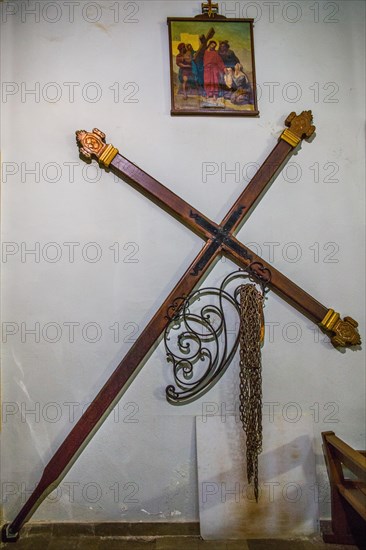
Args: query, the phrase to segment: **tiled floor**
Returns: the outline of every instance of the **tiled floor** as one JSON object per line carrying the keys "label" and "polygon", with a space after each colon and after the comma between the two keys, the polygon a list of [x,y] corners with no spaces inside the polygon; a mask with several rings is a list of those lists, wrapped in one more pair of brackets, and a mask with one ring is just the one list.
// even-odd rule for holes
{"label": "tiled floor", "polygon": [[293,540],[268,540],[228,541],[204,541],[198,536],[186,536],[134,537],[108,537],[81,535],[68,537],[51,534],[37,534],[25,533],[16,544],[1,544],[2,548],[18,550],[126,550],[235,550],[356,550],[356,546],[325,545],[318,536],[311,539]]}
{"label": "tiled floor", "polygon": [[[199,535],[200,527],[199,522],[165,523],[156,522],[150,523],[130,523],[126,522],[92,523],[40,523],[26,523],[21,532],[21,536],[16,543],[0,544],[1,548],[5,550],[119,550],[285,550],[356,550],[361,547],[324,544],[320,535],[296,540],[285,540],[273,539],[233,541],[203,541]],[[327,522],[323,522],[322,529],[327,529]]]}

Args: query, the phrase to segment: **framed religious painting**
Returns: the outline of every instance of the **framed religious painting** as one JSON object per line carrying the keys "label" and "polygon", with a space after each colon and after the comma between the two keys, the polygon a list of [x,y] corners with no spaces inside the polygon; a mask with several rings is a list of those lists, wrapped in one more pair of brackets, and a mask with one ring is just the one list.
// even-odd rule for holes
{"label": "framed religious painting", "polygon": [[171,115],[201,115],[254,116],[259,114],[257,103],[253,32],[253,19],[228,19],[220,14],[213,17],[201,15],[192,18],[168,18],[170,54],[171,100]]}

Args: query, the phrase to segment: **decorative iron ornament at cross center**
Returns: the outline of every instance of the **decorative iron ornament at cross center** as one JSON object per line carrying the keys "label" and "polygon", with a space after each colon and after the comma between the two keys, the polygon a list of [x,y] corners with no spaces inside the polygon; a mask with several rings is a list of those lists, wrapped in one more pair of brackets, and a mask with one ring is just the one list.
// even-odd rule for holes
{"label": "decorative iron ornament at cross center", "polygon": [[[198,284],[200,280],[218,256],[225,255],[245,271],[250,265],[250,275],[255,278],[263,277],[264,270],[269,270],[271,275],[267,285],[331,335],[332,343],[336,346],[355,346],[361,343],[356,321],[349,317],[341,319],[339,313],[327,308],[237,240],[234,235],[244,217],[262,194],[278,171],[302,140],[311,136],[315,132],[311,111],[305,111],[298,115],[291,113],[285,121],[286,127],[272,151],[226,215],[221,224],[215,223],[152,177],[118,153],[113,145],[105,143],[105,134],[96,128],[91,132],[81,130],[76,133],[81,156],[86,160],[97,159],[101,165],[115,173],[118,177],[138,188],[146,196],[167,210],[207,242],[130,349],[46,466],[38,484],[14,520],[2,528],[3,541],[15,542],[23,525],[31,516],[56,483],[60,481],[70,466],[98,428],[145,357],[167,327],[171,318],[178,314],[187,298]],[[232,357],[229,351],[223,365]]]}
{"label": "decorative iron ornament at cross center", "polygon": [[[259,285],[263,296],[267,293],[271,277],[270,271],[259,264],[250,264],[247,268],[235,271],[226,276],[219,287],[206,287],[198,289],[182,300],[182,305],[170,320],[169,324],[164,333],[164,340],[168,362],[172,363],[172,367],[175,386],[169,385],[166,389],[167,400],[172,404],[185,404],[200,397],[215,385],[225,372],[233,359],[239,345],[240,305],[240,290],[247,279]],[[263,272],[260,276],[253,271],[254,266]],[[264,319],[262,319],[262,335],[264,338]]]}

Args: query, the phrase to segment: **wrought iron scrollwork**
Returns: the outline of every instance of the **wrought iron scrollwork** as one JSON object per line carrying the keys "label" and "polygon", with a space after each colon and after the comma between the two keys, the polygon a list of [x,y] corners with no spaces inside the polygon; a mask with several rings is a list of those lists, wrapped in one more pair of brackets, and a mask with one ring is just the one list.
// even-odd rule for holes
{"label": "wrought iron scrollwork", "polygon": [[[258,262],[254,262],[245,269],[236,270],[224,278],[220,287],[205,287],[193,292],[185,298],[175,300],[175,314],[170,316],[171,320],[164,333],[164,340],[168,362],[172,363],[173,369],[174,385],[169,385],[166,389],[166,396],[168,401],[173,404],[181,404],[189,402],[200,397],[213,386],[217,383],[228,367],[236,352],[239,342],[239,320],[240,311],[239,296],[240,288],[246,279],[258,284],[263,294],[267,293],[271,277],[270,270]],[[235,317],[228,326],[227,319],[230,315]]]}

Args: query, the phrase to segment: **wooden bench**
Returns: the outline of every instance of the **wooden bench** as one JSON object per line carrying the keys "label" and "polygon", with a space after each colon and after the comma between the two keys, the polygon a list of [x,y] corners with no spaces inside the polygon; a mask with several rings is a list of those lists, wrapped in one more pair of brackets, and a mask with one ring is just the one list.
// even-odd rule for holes
{"label": "wooden bench", "polygon": [[336,436],[334,432],[322,432],[324,455],[330,482],[331,494],[331,528],[327,530],[322,527],[323,541],[329,543],[346,544],[355,544],[364,549],[366,542],[366,452],[355,450]]}

